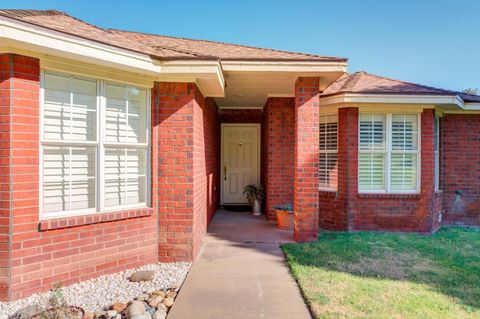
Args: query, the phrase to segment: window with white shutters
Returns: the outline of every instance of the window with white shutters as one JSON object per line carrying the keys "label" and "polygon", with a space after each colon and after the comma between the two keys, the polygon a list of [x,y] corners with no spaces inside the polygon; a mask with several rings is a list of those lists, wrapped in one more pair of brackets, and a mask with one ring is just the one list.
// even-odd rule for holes
{"label": "window with white shutters", "polygon": [[337,147],[338,143],[338,115],[322,115],[320,118],[320,125],[319,130],[320,134],[319,139],[319,185],[320,189],[331,190],[337,189],[338,171],[338,151]]}
{"label": "window with white shutters", "polygon": [[359,147],[358,170],[358,183],[360,192],[397,193],[406,193],[417,192],[419,188],[418,182],[419,142],[419,118],[417,114],[387,114],[361,113],[359,120]]}
{"label": "window with white shutters", "polygon": [[42,121],[41,144],[42,186],[41,190],[42,218],[48,218],[93,213],[108,210],[143,206],[147,206],[148,168],[148,90],[125,86],[74,76],[44,72],[42,79]]}

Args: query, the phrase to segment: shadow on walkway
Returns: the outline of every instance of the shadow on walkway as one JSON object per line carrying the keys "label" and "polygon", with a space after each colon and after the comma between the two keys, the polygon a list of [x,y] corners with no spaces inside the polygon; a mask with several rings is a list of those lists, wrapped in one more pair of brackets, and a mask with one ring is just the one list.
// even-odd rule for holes
{"label": "shadow on walkway", "polygon": [[201,251],[189,274],[167,319],[210,318],[208,319],[240,318],[244,319],[253,318],[299,319],[311,318],[297,285],[284,262],[283,254],[279,246],[283,243],[293,242],[293,232],[277,230],[274,223],[265,220],[263,216],[255,218],[248,213],[227,212],[220,209],[215,216],[209,228]]}

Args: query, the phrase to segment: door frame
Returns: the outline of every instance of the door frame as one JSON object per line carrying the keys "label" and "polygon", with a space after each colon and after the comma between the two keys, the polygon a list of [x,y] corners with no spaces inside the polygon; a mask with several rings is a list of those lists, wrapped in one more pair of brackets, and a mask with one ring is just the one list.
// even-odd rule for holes
{"label": "door frame", "polygon": [[[220,140],[221,148],[220,165],[219,170],[220,168],[220,205],[224,205],[223,191],[224,173],[223,169],[224,157],[224,127],[235,127],[250,126],[258,128],[257,145],[257,179],[256,183],[257,185],[260,183],[261,175],[261,123],[221,123],[221,130],[220,134],[221,134]],[[235,203],[229,203],[225,205],[235,205]]]}

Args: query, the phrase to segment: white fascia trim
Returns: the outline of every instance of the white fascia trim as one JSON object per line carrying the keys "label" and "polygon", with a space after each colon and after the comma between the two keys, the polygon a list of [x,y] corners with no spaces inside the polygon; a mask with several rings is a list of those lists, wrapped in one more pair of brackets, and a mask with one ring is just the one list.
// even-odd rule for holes
{"label": "white fascia trim", "polygon": [[312,74],[328,72],[346,72],[347,68],[347,62],[329,62],[313,61],[309,62],[295,61],[222,61],[222,66],[225,71],[238,72],[280,72],[303,73],[312,73]]}
{"label": "white fascia trim", "polygon": [[460,108],[464,108],[464,102],[458,95],[454,96],[434,95],[397,95],[387,94],[383,95],[379,94],[366,94],[344,93],[345,94],[323,97],[320,98],[320,105],[350,104],[360,103],[367,104],[403,104],[426,105],[455,105]]}
{"label": "white fascia trim", "polygon": [[202,87],[206,88],[204,94],[216,96],[224,96],[225,80],[220,62],[215,60],[205,61],[192,60],[160,61],[154,60],[148,55],[100,43],[90,40],[34,25],[6,17],[0,16],[0,53],[12,53],[17,51],[30,52],[35,56],[51,56],[105,67],[150,76],[159,81],[177,80],[201,83]]}
{"label": "white fascia trim", "polygon": [[189,75],[198,76],[198,74],[212,75],[213,74],[217,77],[220,84],[224,87],[225,85],[225,80],[220,61],[216,60],[204,61],[206,60],[173,60],[169,61],[160,61],[158,62],[162,69],[162,74],[177,74],[180,78],[184,75]]}
{"label": "white fascia trim", "polygon": [[464,110],[475,111],[480,111],[480,102],[476,102],[478,103],[465,103],[463,108]]}
{"label": "white fascia trim", "polygon": [[141,71],[149,73],[157,73],[161,71],[161,67],[152,60],[148,55],[135,52],[107,45],[93,41],[51,30],[30,24],[5,17],[0,16],[0,39],[11,47],[19,46],[19,48],[47,54],[58,55],[62,57],[103,65],[110,65],[114,64],[126,67],[131,71]]}

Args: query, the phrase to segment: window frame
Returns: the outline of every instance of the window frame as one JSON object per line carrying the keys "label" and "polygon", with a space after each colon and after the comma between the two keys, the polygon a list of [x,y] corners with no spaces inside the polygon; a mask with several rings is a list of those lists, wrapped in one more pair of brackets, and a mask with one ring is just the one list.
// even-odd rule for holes
{"label": "window frame", "polygon": [[[127,83],[116,81],[106,80],[89,76],[80,75],[73,73],[42,69],[40,73],[40,84],[39,141],[39,219],[42,220],[108,213],[136,209],[147,208],[151,206],[151,96],[150,87],[143,85],[134,85]],[[45,213],[44,208],[44,148],[49,146],[87,146],[96,148],[95,155],[95,208]],[[54,75],[91,81],[96,83],[96,137],[95,141],[58,140],[44,139],[45,94],[45,74],[50,74]],[[118,148],[146,149],[146,163],[145,202],[108,207],[105,206],[105,195],[104,188],[105,182],[104,163],[106,146]],[[146,91],[145,138],[145,143],[136,143],[106,142],[106,127],[105,123],[106,105],[106,89],[108,84],[122,86],[128,88],[134,88]]]}
{"label": "window frame", "polygon": [[[374,153],[379,154],[384,154],[384,161],[385,165],[384,170],[384,175],[385,189],[381,190],[362,190],[360,187],[359,173],[360,173],[359,167],[357,164],[357,188],[359,194],[419,194],[421,189],[421,145],[422,147],[421,138],[421,112],[377,112],[373,111],[363,112],[359,112],[358,125],[358,136],[357,140],[358,150],[357,162],[359,159],[361,153],[370,154]],[[412,190],[392,190],[391,183],[391,160],[392,154],[417,154],[416,169],[416,189]],[[385,116],[385,148],[381,150],[380,149],[370,150],[360,150],[360,114],[368,114]],[[417,150],[392,150],[392,119],[393,115],[417,115]]]}
{"label": "window frame", "polygon": [[[338,124],[337,125],[336,134],[336,149],[334,150],[321,150],[319,147],[319,157],[323,155],[328,156],[328,154],[336,154],[337,158],[337,186],[335,187],[328,187],[320,185],[321,184],[320,177],[320,162],[319,165],[319,190],[322,191],[337,191],[338,189],[338,145],[339,123],[339,119],[338,112],[336,113],[330,113],[320,114],[319,117],[319,124],[334,123]],[[322,117],[328,118],[333,116],[336,118],[336,122],[332,122],[322,121]],[[320,138],[320,131],[319,133],[319,140]],[[320,144],[320,139],[319,142]]]}

